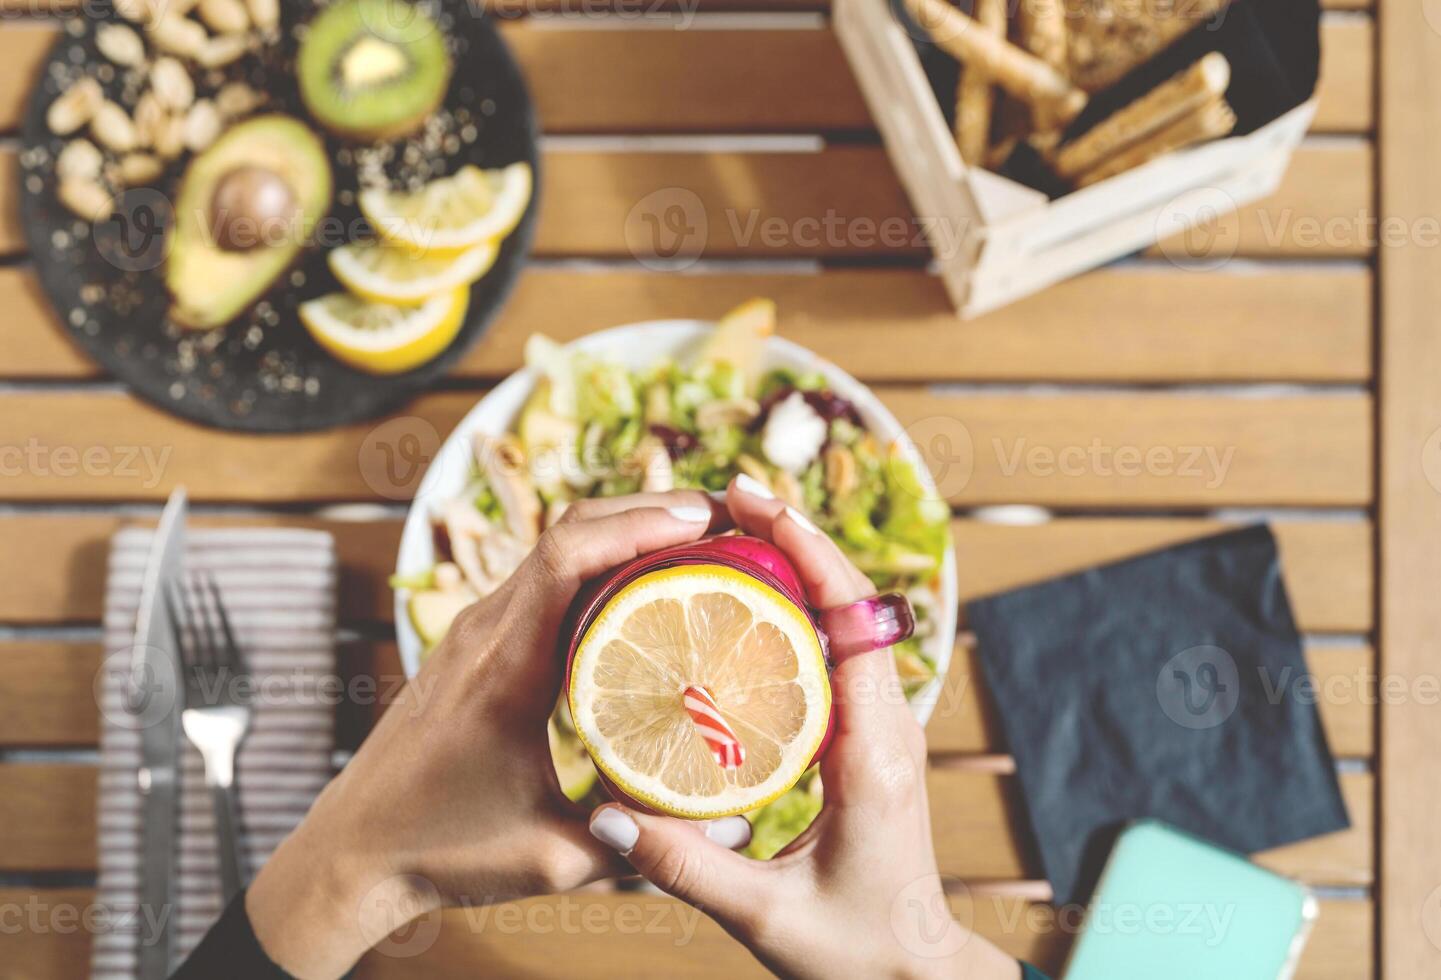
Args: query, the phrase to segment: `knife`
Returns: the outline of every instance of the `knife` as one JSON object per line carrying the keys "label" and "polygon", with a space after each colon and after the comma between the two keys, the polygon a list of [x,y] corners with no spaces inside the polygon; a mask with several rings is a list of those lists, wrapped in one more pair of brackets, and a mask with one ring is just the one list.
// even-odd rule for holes
{"label": "knife", "polygon": [[163,980],[171,973],[172,921],[178,913],[174,905],[175,839],[178,820],[177,804],[180,775],[180,676],[176,628],[165,600],[168,588],[183,574],[187,496],[183,488],[177,488],[168,500],[152,542],[143,580],[126,695],[126,709],[134,716],[141,735],[141,764],[137,774],[142,801],[142,877],[140,929],[138,933],[139,977],[143,980]]}

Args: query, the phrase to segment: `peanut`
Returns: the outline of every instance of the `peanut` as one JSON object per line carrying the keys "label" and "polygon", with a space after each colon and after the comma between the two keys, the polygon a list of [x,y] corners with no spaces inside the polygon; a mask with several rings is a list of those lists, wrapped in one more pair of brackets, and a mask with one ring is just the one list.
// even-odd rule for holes
{"label": "peanut", "polygon": [[77,81],[53,102],[47,111],[47,125],[54,134],[64,136],[72,134],[91,121],[95,112],[105,99],[98,81],[86,76]]}
{"label": "peanut", "polygon": [[827,450],[824,457],[824,468],[827,488],[836,499],[844,499],[857,488],[859,482],[855,456],[848,447],[836,445]]}
{"label": "peanut", "polygon": [[164,160],[173,160],[180,156],[185,147],[185,116],[164,116],[159,125],[152,145],[156,153]]}
{"label": "peanut", "polygon": [[141,186],[151,183],[161,176],[165,167],[159,158],[147,153],[130,153],[121,159],[118,166],[119,181],[125,186],[130,187]]}
{"label": "peanut", "polygon": [[133,23],[146,24],[151,20],[154,12],[152,4],[146,0],[114,0],[115,9],[123,18]]}
{"label": "peanut", "polygon": [[149,29],[152,40],[156,47],[167,53],[190,59],[197,58],[208,40],[208,35],[204,27],[195,21],[167,12],[153,23]]}
{"label": "peanut", "polygon": [[141,96],[137,103],[134,115],[138,144],[142,146],[154,146],[158,138],[162,127],[168,118],[166,110],[154,92],[149,90]]}
{"label": "peanut", "polygon": [[271,31],[279,27],[280,15],[279,0],[247,0],[250,19],[259,30],[266,31]]}
{"label": "peanut", "polygon": [[61,180],[57,192],[58,200],[76,216],[90,222],[94,222],[108,217],[113,210],[114,204],[113,199],[109,192],[94,179],[74,177],[68,177]]}
{"label": "peanut", "polygon": [[261,97],[245,82],[231,82],[222,87],[215,97],[216,104],[223,116],[233,119],[247,115],[261,104]]}
{"label": "peanut", "polygon": [[736,400],[712,401],[700,406],[695,412],[696,424],[703,431],[725,426],[739,426],[749,424],[759,413],[760,409],[756,401],[746,398]]}
{"label": "peanut", "polygon": [[138,142],[137,130],[129,115],[116,103],[104,100],[97,108],[91,121],[91,133],[99,144],[116,153],[125,153],[134,149]]}
{"label": "peanut", "polygon": [[156,61],[151,74],[152,90],[161,105],[170,111],[181,112],[187,110],[194,102],[195,94],[194,83],[188,70],[177,60],[171,57],[162,57]]}
{"label": "peanut", "polygon": [[76,178],[94,180],[100,176],[104,161],[102,152],[86,139],[76,139],[67,144],[58,156],[56,164],[56,172],[61,179]]}
{"label": "peanut", "polygon": [[249,51],[250,45],[249,37],[242,34],[227,34],[209,39],[197,57],[198,63],[203,67],[211,69],[224,67],[237,61]]}
{"label": "peanut", "polygon": [[242,0],[199,0],[198,7],[199,16],[202,22],[217,34],[242,34],[250,28],[250,17]]}
{"label": "peanut", "polygon": [[191,107],[184,120],[184,145],[193,152],[201,152],[208,148],[219,136],[223,127],[223,120],[214,103],[206,98],[198,101]]}
{"label": "peanut", "polygon": [[145,62],[145,50],[143,41],[133,29],[123,24],[111,23],[100,26],[96,34],[97,47],[103,56],[116,65],[124,67],[137,67]]}
{"label": "peanut", "polygon": [[804,494],[798,480],[790,473],[784,470],[777,470],[774,479],[772,489],[780,500],[786,504],[799,510],[804,510]]}

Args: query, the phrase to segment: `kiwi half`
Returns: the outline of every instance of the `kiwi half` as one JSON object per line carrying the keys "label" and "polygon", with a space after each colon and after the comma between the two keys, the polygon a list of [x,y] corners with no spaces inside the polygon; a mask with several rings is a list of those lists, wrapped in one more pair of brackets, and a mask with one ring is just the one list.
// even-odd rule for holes
{"label": "kiwi half", "polygon": [[441,29],[423,7],[405,0],[339,0],[323,10],[309,25],[298,55],[297,73],[303,102],[319,123],[343,137],[366,141],[402,137],[419,128],[445,97],[453,65]]}

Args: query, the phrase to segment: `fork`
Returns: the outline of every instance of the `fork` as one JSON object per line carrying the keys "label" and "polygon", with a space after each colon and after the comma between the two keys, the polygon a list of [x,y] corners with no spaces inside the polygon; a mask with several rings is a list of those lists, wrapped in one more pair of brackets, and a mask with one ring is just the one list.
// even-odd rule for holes
{"label": "fork", "polygon": [[215,818],[223,900],[227,903],[242,888],[241,845],[234,793],[236,752],[250,725],[252,709],[239,695],[249,674],[212,575],[200,573],[172,586],[167,598],[180,640],[184,694],[181,722],[187,738],[201,754]]}

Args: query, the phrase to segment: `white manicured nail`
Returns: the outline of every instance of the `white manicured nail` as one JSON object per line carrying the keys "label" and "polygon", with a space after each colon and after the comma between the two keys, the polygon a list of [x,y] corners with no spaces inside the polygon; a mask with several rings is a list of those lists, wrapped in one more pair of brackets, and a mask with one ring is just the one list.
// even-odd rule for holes
{"label": "white manicured nail", "polygon": [[801,528],[809,533],[816,535],[820,534],[818,527],[802,513],[793,507],[788,506],[785,512],[790,519]]}
{"label": "white manicured nail", "polygon": [[602,810],[594,816],[589,825],[589,829],[594,837],[622,854],[628,854],[636,845],[639,835],[639,828],[635,821],[624,811],[611,807]]}
{"label": "white manicured nail", "polygon": [[710,822],[705,829],[705,836],[712,841],[728,849],[737,849],[749,844],[752,835],[751,824],[742,816],[730,816]]}
{"label": "white manicured nail", "polygon": [[693,506],[682,506],[678,507],[668,508],[668,513],[676,519],[688,523],[709,524],[712,516],[711,510],[707,507]]}
{"label": "white manicured nail", "polygon": [[741,474],[736,477],[735,486],[742,493],[762,499],[770,500],[775,498],[773,493],[756,479],[745,474]]}

